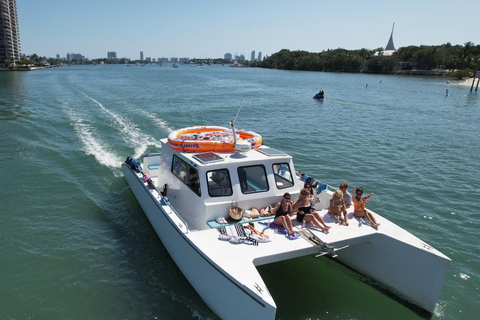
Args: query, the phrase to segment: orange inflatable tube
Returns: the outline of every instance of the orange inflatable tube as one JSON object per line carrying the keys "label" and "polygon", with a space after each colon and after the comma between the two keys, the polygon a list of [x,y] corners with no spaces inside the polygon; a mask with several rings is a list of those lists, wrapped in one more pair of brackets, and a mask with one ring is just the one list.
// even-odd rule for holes
{"label": "orange inflatable tube", "polygon": [[[183,128],[169,133],[168,140],[168,144],[174,149],[185,152],[235,152],[235,144],[232,130],[224,127],[206,126],[197,126],[193,127]],[[262,145],[263,141],[262,137],[258,134],[250,131],[242,130],[236,130],[237,138],[237,142],[243,140],[249,142],[252,150]]]}

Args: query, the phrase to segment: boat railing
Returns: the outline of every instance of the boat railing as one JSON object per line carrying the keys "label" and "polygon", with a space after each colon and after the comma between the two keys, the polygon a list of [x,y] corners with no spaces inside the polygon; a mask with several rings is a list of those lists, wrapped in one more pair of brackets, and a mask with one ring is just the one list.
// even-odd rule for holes
{"label": "boat railing", "polygon": [[[185,229],[184,233],[186,234],[189,233],[189,230],[187,222],[181,216],[174,208],[171,204],[168,198],[164,196],[161,197],[160,203],[169,207],[171,211],[172,212],[176,215],[178,219],[182,222]],[[180,224],[177,225],[179,226],[177,227],[182,228],[182,225]]]}
{"label": "boat railing", "polygon": [[327,185],[327,189],[330,191],[334,192],[339,188],[334,188],[334,187],[328,184]]}

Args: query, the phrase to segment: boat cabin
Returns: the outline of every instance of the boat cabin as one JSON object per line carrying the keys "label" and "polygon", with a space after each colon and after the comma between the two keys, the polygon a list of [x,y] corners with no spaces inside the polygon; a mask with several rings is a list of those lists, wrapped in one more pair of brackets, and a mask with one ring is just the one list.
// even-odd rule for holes
{"label": "boat cabin", "polygon": [[210,152],[185,152],[172,148],[166,139],[162,139],[162,155],[149,155],[144,158],[144,172],[149,175],[157,187],[161,189],[166,184],[167,196],[171,204],[187,223],[190,230],[201,230],[211,228],[206,222],[213,221],[219,216],[227,218],[229,209],[234,201],[244,209],[255,208],[259,209],[280,201],[285,192],[289,192],[295,199],[298,195],[300,189],[293,164],[292,157],[278,150],[264,146],[244,152],[224,152],[220,153]]}

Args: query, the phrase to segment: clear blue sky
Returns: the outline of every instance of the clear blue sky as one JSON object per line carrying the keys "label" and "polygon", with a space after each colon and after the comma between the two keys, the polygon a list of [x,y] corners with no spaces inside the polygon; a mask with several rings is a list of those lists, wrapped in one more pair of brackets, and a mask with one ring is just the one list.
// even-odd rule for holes
{"label": "clear blue sky", "polygon": [[412,45],[440,45],[447,42],[463,45],[467,40],[480,45],[480,0],[445,1],[441,0],[366,1],[304,0],[293,1],[247,0],[206,0],[202,1],[184,0],[173,1],[147,0],[128,1],[124,0],[17,0],[17,5],[22,53],[54,57],[59,53],[62,58],[69,52],[82,54],[88,58],[106,58],[108,51],[116,51],[119,58],[139,59],[139,52],[143,51],[145,57],[222,58],[226,52],[244,54],[248,59],[252,50],[270,55],[282,49],[303,50],[314,52],[338,48],[353,49],[386,47],[393,25],[395,21],[394,42],[396,48]]}

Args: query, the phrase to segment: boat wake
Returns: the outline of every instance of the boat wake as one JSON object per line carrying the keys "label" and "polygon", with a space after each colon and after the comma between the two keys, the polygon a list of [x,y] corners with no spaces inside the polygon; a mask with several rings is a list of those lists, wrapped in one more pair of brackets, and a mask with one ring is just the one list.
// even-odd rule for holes
{"label": "boat wake", "polygon": [[161,148],[161,144],[153,137],[145,134],[141,132],[137,125],[129,122],[119,115],[106,108],[102,103],[81,91],[79,91],[82,95],[96,104],[102,111],[113,119],[114,128],[118,130],[127,144],[135,149],[134,157],[138,158],[146,152],[148,146],[154,146],[157,148]]}
{"label": "boat wake", "polygon": [[117,168],[122,161],[119,156],[117,156],[113,153],[108,151],[108,146],[101,143],[98,139],[94,137],[94,133],[95,129],[88,124],[81,118],[77,116],[71,108],[64,106],[75,130],[78,136],[83,147],[83,151],[88,155],[93,155],[100,164],[113,168]]}
{"label": "boat wake", "polygon": [[147,111],[140,109],[137,108],[142,114],[143,115],[148,118],[154,123],[161,129],[167,131],[165,132],[169,133],[176,130],[168,125],[167,122],[160,118],[156,115],[151,113],[148,113]]}
{"label": "boat wake", "polygon": [[373,107],[376,106],[371,104],[357,103],[348,101],[344,101],[332,99],[327,100],[331,103],[336,104],[337,104],[354,107]]}

